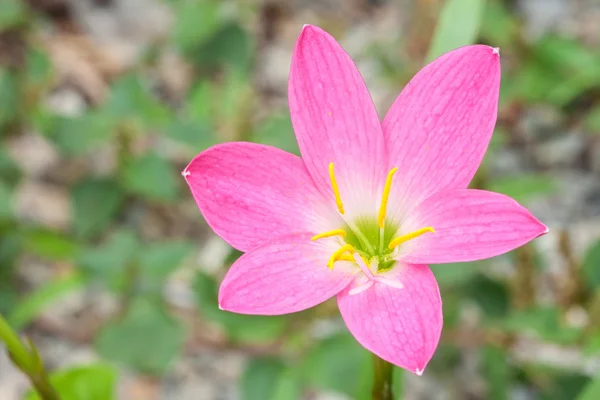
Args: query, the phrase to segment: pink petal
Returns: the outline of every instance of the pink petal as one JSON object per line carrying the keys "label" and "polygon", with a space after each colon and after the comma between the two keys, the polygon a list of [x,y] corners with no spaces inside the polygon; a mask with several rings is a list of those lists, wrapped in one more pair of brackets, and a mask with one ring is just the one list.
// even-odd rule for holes
{"label": "pink petal", "polygon": [[389,199],[396,199],[396,211],[401,213],[438,191],[466,188],[474,175],[486,151],[496,121],[500,79],[500,64],[497,49],[481,45],[461,47],[442,56],[423,68],[406,86],[390,109],[382,123],[389,164],[388,169],[395,167],[400,168]]}
{"label": "pink petal", "polygon": [[283,238],[255,249],[239,258],[230,269],[221,285],[219,293],[219,304],[222,309],[238,313],[248,314],[277,315],[300,311],[314,306],[330,298],[338,293],[351,282],[353,275],[338,262],[333,270],[329,269],[326,264],[333,251],[321,241],[310,241],[311,234],[299,234]]}
{"label": "pink petal", "polygon": [[328,211],[322,206],[327,203],[318,192],[301,159],[296,156],[272,147],[250,143],[225,143],[211,148],[201,153],[188,165],[183,174],[204,217],[213,230],[235,248],[246,251],[277,238],[297,232],[320,232],[335,228],[338,224],[331,225],[327,220]]}
{"label": "pink petal", "polygon": [[411,263],[442,263],[470,261],[496,256],[514,249],[547,232],[548,228],[534,217],[528,210],[509,197],[501,194],[480,190],[465,189],[438,193],[429,198],[419,205],[402,224],[401,234],[427,226],[435,228],[435,233],[428,233],[402,245],[399,258]]}
{"label": "pink petal", "polygon": [[431,358],[438,344],[443,323],[441,300],[438,285],[429,267],[425,265],[413,265],[407,264],[396,266],[391,272],[393,280],[401,282],[404,287],[400,289],[376,281],[369,289],[353,295],[349,294],[354,285],[350,285],[338,295],[338,304],[343,318],[350,331],[361,345],[381,358],[420,375]]}
{"label": "pink petal", "polygon": [[342,201],[351,216],[366,210],[372,211],[378,190],[386,175],[382,133],[379,119],[372,101],[361,75],[352,60],[335,39],[318,27],[305,25],[297,42],[292,59],[288,92],[291,117],[301,153],[306,165],[318,188],[333,200],[328,168],[329,163],[333,161]]}

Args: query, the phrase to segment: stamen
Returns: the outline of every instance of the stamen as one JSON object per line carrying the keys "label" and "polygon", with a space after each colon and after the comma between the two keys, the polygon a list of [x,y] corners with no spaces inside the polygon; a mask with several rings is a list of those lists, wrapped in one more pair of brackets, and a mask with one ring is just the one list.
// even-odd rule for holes
{"label": "stamen", "polygon": [[388,174],[386,180],[382,197],[382,202],[379,210],[378,217],[378,223],[380,228],[383,228],[385,220],[388,200],[392,182],[393,175],[397,172],[398,168],[394,167]]}
{"label": "stamen", "polygon": [[346,244],[334,252],[330,258],[327,264],[330,269],[333,269],[333,264],[340,259],[340,258],[344,253],[348,252],[353,253],[354,249],[351,244]]}
{"label": "stamen", "polygon": [[389,286],[393,288],[400,289],[404,288],[404,286],[401,282],[386,278],[381,276],[377,276],[373,274],[367,265],[366,260],[356,252],[353,254],[354,260],[364,273],[368,280],[362,284],[354,288],[349,291],[349,295],[355,295],[360,293],[366,290],[372,286],[376,282]]}
{"label": "stamen", "polygon": [[393,249],[399,245],[405,242],[409,241],[422,235],[428,232],[435,233],[434,227],[428,227],[422,228],[415,231],[398,237],[393,239],[388,245],[389,249]]}
{"label": "stamen", "polygon": [[344,210],[339,190],[335,176],[334,171],[334,163],[330,161],[329,168],[329,173],[332,186],[335,198],[336,204],[340,213],[340,214],[344,215]]}
{"label": "stamen", "polygon": [[334,236],[340,236],[344,237],[346,236],[346,232],[344,230],[340,229],[337,229],[333,230],[318,234],[312,237],[311,240],[314,241],[323,238]]}

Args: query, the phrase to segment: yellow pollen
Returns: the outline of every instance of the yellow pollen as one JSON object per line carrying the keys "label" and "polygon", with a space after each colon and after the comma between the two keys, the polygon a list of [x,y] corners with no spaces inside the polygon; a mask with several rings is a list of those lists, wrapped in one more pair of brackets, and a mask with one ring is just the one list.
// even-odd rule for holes
{"label": "yellow pollen", "polygon": [[344,237],[346,236],[346,232],[344,230],[340,229],[337,229],[333,230],[318,234],[312,237],[311,240],[314,241],[323,238],[334,236],[340,236]]}
{"label": "yellow pollen", "polygon": [[334,171],[334,166],[333,162],[330,162],[329,167],[329,172],[331,183],[335,197],[336,204],[340,213],[340,214],[344,215],[344,210],[339,190],[335,176]]}
{"label": "yellow pollen", "polygon": [[422,228],[410,233],[394,238],[389,244],[389,249],[392,249],[405,242],[409,241],[422,235],[428,232],[435,233],[434,227],[428,227]]}
{"label": "yellow pollen", "polygon": [[394,167],[388,174],[385,184],[382,198],[382,202],[379,210],[378,217],[378,226],[383,229],[385,220],[388,200],[392,182],[393,175],[397,172],[398,168]]}
{"label": "yellow pollen", "polygon": [[348,252],[353,253],[354,249],[351,244],[346,244],[334,252],[330,258],[327,264],[330,269],[333,269],[333,264],[340,259],[340,258],[344,253]]}

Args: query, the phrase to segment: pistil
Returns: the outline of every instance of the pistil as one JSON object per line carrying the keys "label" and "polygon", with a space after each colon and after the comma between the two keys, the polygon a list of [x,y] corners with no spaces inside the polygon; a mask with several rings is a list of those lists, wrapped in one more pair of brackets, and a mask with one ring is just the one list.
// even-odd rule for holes
{"label": "pistil", "polygon": [[373,284],[377,282],[398,289],[405,288],[401,282],[373,274],[363,258],[358,254],[354,252],[354,260],[361,269],[364,274],[367,278],[366,282],[354,288],[349,291],[349,295],[355,295],[360,293],[370,288]]}

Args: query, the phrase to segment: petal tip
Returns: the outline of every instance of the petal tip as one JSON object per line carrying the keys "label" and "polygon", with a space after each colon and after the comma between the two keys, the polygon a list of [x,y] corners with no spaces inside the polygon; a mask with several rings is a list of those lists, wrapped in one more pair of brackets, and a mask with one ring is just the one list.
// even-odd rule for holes
{"label": "petal tip", "polygon": [[500,49],[499,47],[496,47],[492,48],[492,54],[495,55],[499,57],[500,55]]}
{"label": "petal tip", "polygon": [[191,173],[187,168],[185,169],[181,172],[181,174],[185,179],[187,179],[187,177],[191,175]]}
{"label": "petal tip", "polygon": [[548,233],[549,231],[549,227],[544,224],[540,222],[541,227],[542,225],[543,230],[541,234],[542,235],[544,235]]}
{"label": "petal tip", "polygon": [[301,31],[300,36],[301,37],[306,33],[313,33],[321,31],[322,30],[318,27],[314,25],[310,24],[304,24]]}
{"label": "petal tip", "polygon": [[547,225],[546,225],[540,221],[534,216],[532,214],[532,217],[537,225],[538,230],[538,234],[534,237],[536,238],[547,234],[548,232],[549,234],[549,229]]}
{"label": "petal tip", "polygon": [[414,373],[418,376],[422,376],[424,372],[424,369],[418,368],[417,367],[414,371]]}

